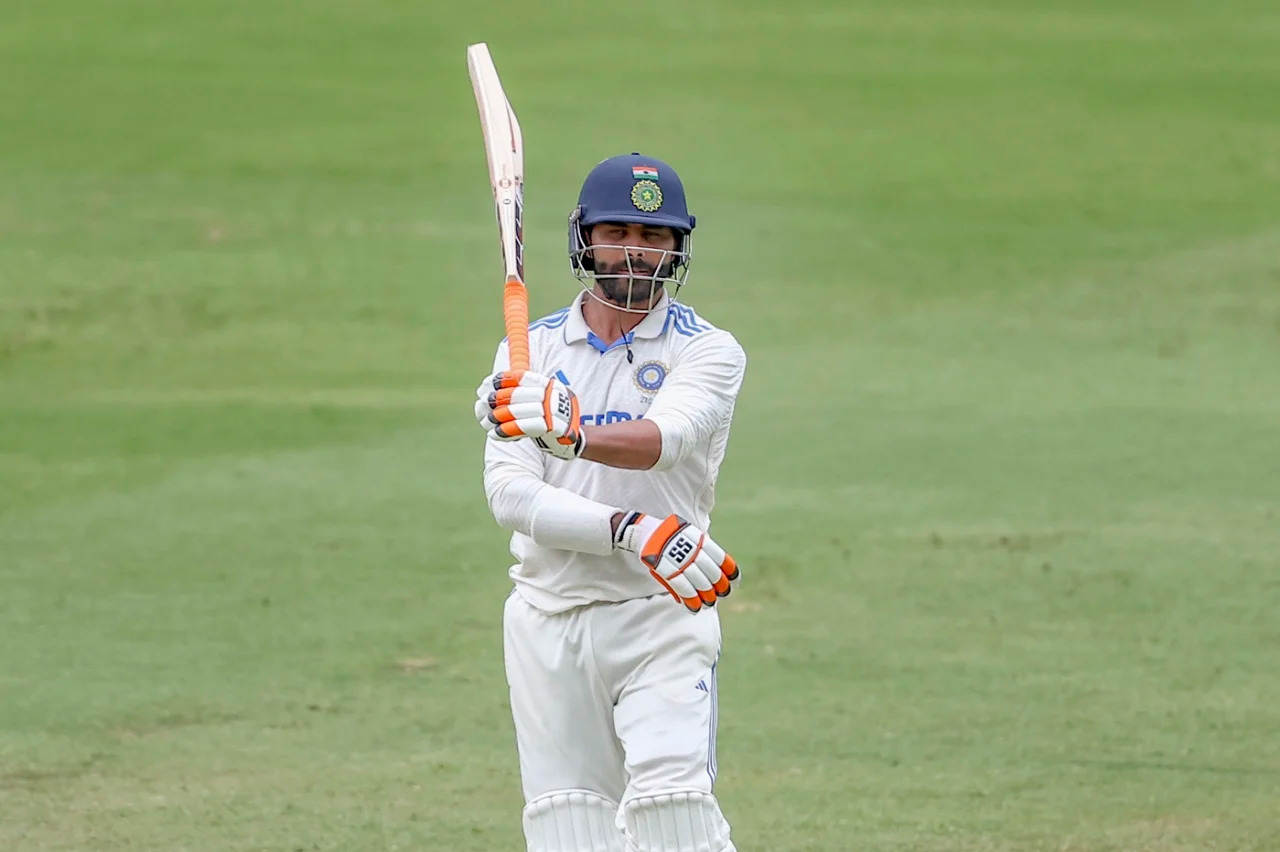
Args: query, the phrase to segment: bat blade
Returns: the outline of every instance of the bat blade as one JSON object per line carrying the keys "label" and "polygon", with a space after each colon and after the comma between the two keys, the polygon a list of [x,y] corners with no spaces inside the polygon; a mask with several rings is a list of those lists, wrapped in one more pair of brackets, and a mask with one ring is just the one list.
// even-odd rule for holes
{"label": "bat blade", "polygon": [[478,42],[467,47],[468,68],[482,128],[498,226],[505,275],[504,292],[504,315],[513,369],[528,369],[528,300],[524,280],[523,237],[523,141],[519,122],[505,92],[487,44]]}

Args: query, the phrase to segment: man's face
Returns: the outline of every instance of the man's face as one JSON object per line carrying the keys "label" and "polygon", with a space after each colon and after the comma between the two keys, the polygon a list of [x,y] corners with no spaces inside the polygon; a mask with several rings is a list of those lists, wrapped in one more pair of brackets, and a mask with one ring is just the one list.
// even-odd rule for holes
{"label": "man's face", "polygon": [[623,307],[650,306],[661,285],[654,276],[669,274],[669,270],[659,270],[664,266],[670,267],[672,257],[662,252],[675,250],[677,243],[676,233],[670,227],[630,223],[600,223],[591,227],[589,234],[595,274],[596,284],[608,300]]}

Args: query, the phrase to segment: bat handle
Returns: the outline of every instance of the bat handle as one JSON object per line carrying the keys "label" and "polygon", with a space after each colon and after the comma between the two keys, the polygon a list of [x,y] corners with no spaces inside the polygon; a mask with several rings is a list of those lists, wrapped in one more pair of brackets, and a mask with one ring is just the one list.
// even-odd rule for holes
{"label": "bat handle", "polygon": [[523,282],[513,276],[507,279],[504,289],[504,318],[508,341],[510,369],[514,371],[522,371],[530,369],[529,322],[529,311],[527,290]]}

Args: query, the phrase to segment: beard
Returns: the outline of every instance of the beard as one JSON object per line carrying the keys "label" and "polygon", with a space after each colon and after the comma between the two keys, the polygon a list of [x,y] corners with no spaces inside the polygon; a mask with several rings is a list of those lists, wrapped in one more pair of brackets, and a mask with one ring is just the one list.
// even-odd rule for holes
{"label": "beard", "polygon": [[632,261],[630,265],[624,260],[615,264],[596,264],[595,279],[606,299],[624,308],[639,306],[649,307],[662,292],[661,282],[655,278],[655,270]]}

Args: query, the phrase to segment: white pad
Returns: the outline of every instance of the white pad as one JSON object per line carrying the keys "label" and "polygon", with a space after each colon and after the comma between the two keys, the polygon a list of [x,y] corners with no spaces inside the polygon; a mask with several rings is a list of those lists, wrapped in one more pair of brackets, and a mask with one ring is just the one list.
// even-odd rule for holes
{"label": "white pad", "polygon": [[523,823],[528,852],[624,852],[623,839],[616,825],[617,804],[592,792],[581,790],[564,790],[543,795],[528,803],[523,812]]}
{"label": "white pad", "polygon": [[735,848],[730,839],[730,829],[713,795],[700,791],[687,791],[633,799],[624,806],[624,819],[626,838],[626,852],[734,852]]}

